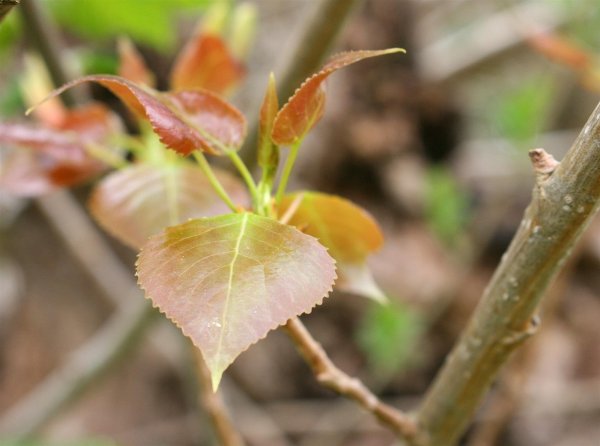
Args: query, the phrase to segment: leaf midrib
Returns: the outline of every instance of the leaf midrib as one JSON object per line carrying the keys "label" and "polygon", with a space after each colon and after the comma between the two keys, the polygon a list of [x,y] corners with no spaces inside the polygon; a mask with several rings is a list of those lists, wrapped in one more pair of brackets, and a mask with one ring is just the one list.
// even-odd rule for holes
{"label": "leaf midrib", "polygon": [[226,329],[226,320],[229,309],[229,305],[232,287],[235,263],[239,255],[241,241],[245,233],[249,214],[245,213],[242,220],[240,230],[236,242],[232,259],[229,266],[229,270],[228,283],[221,320],[221,326],[217,348],[215,357],[220,357],[221,353],[223,340]]}

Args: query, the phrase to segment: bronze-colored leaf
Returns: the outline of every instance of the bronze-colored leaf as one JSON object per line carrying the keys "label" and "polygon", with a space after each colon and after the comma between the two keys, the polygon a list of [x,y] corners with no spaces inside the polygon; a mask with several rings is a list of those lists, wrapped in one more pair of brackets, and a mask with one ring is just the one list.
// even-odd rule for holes
{"label": "bronze-colored leaf", "polygon": [[354,51],[341,53],[334,56],[324,65],[322,69],[304,82],[277,114],[272,131],[272,140],[279,145],[292,145],[301,139],[310,131],[323,115],[325,102],[325,92],[322,84],[330,75],[339,69],[367,58],[405,51],[401,49],[393,48],[384,50],[372,51]]}

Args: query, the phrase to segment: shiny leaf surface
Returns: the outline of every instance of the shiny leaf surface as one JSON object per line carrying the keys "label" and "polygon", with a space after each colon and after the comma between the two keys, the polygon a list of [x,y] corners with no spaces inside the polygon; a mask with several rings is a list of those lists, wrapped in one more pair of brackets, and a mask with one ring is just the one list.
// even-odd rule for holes
{"label": "shiny leaf surface", "polygon": [[139,116],[149,121],[154,131],[165,145],[183,155],[187,155],[197,149],[211,154],[222,155],[227,151],[239,149],[246,134],[246,120],[236,108],[213,93],[205,90],[181,91],[170,93],[161,93],[147,87],[143,87],[118,76],[100,75],[83,77],[67,84],[54,91],[49,98],[56,96],[68,89],[85,82],[94,82],[106,87]]}

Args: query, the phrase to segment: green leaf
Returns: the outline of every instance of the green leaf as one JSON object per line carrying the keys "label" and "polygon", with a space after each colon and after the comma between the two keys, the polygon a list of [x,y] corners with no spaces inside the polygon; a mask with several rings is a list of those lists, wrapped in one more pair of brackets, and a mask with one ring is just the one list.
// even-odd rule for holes
{"label": "green leaf", "polygon": [[116,35],[126,35],[139,42],[147,44],[164,51],[169,50],[175,42],[177,35],[174,20],[176,14],[185,13],[189,14],[192,9],[197,10],[206,6],[209,2],[205,0],[143,0],[120,0],[116,1],[102,0],[46,0],[51,11],[59,23],[82,37],[96,39],[112,39]]}
{"label": "green leaf", "polygon": [[[136,249],[140,248],[150,236],[158,233],[165,227],[181,223],[192,218],[217,215],[229,212],[229,208],[217,196],[201,169],[195,166],[179,162],[166,165],[135,165],[113,173],[103,179],[95,189],[90,199],[90,209],[94,217],[107,231],[126,244]],[[232,199],[242,205],[248,205],[250,201],[246,190],[237,179],[226,172],[213,168],[217,177]]]}
{"label": "green leaf", "polygon": [[335,55],[324,65],[322,69],[304,82],[278,113],[273,126],[272,139],[277,145],[293,145],[304,137],[323,116],[325,101],[325,92],[322,84],[330,75],[339,69],[368,58],[405,51],[403,49],[393,48],[379,51],[357,51],[345,52]]}
{"label": "green leaf", "polygon": [[243,213],[194,220],[167,229],[149,240],[140,253],[137,264],[139,283],[153,303],[187,334],[201,351],[211,372],[214,390],[218,387],[223,372],[240,353],[291,318],[309,311],[327,296],[336,277],[334,261],[315,239],[275,220],[249,213]]}
{"label": "green leaf", "polygon": [[425,205],[425,211],[428,224],[440,239],[450,245],[456,243],[459,239],[464,230],[468,212],[468,205],[466,196],[460,189],[452,175],[446,169],[440,168],[431,168],[427,173]]}
{"label": "green leaf", "polygon": [[386,302],[384,294],[376,285],[366,263],[368,255],[378,250],[383,242],[383,235],[377,223],[368,212],[349,201],[338,196],[306,191],[285,195],[280,205],[279,214],[282,218],[287,213],[291,213],[288,224],[295,226],[303,232],[317,238],[329,251],[332,256],[337,262],[339,279],[335,286],[342,290],[368,297],[380,302]]}
{"label": "green leaf", "polygon": [[136,84],[118,76],[104,75],[96,75],[79,78],[55,90],[44,100],[46,101],[77,85],[88,82],[98,83],[108,89],[140,117],[147,120],[165,145],[180,154],[187,155],[196,150],[201,150],[209,154],[220,155],[239,149],[246,134],[246,122],[244,117],[236,108],[214,93],[202,89],[164,93]]}

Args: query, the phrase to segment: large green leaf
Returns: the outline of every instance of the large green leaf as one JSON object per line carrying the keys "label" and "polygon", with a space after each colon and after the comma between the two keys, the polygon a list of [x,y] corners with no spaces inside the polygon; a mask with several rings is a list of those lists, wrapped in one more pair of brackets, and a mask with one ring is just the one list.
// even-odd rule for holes
{"label": "large green leaf", "polygon": [[137,265],[139,283],[156,306],[181,328],[201,351],[212,374],[213,388],[217,388],[223,372],[240,353],[291,318],[309,311],[329,293],[336,277],[334,261],[318,241],[292,227],[268,218],[249,213],[242,213],[209,218],[196,219],[167,229],[149,240],[140,253]]}
{"label": "large green leaf", "polygon": [[[140,248],[150,236],[156,234],[166,227],[183,222],[191,218],[211,216],[228,213],[229,209],[216,194],[201,169],[192,165],[181,163],[160,166],[143,164],[132,166],[113,173],[102,180],[93,193],[90,200],[90,208],[97,221],[109,232],[126,244],[136,249]],[[233,200],[243,206],[248,205],[250,201],[246,190],[238,180],[226,172],[213,168],[218,179]]]}
{"label": "large green leaf", "polygon": [[340,197],[316,192],[300,192],[284,196],[278,213],[282,216],[289,211],[293,213],[288,222],[304,232],[317,238],[326,247],[338,263],[339,280],[337,285],[339,289],[369,297],[379,301],[385,301],[385,296],[376,285],[366,264],[367,256],[380,248],[383,242],[383,235],[375,220],[363,209],[349,201]]}

